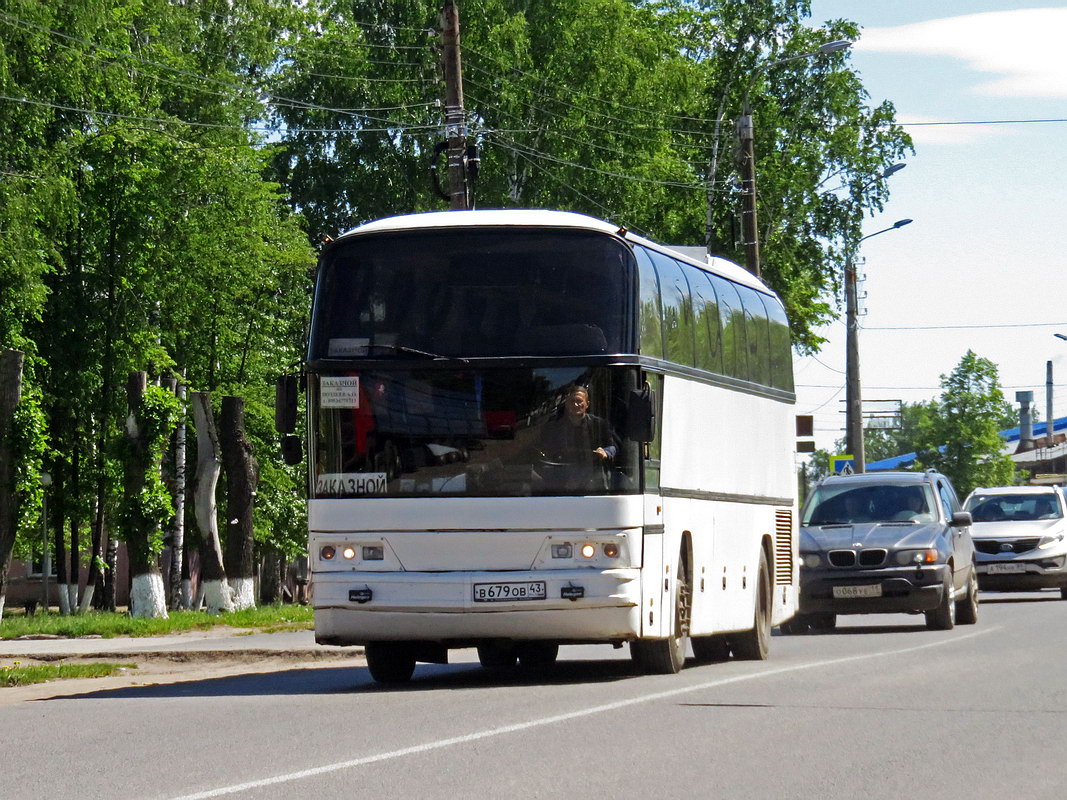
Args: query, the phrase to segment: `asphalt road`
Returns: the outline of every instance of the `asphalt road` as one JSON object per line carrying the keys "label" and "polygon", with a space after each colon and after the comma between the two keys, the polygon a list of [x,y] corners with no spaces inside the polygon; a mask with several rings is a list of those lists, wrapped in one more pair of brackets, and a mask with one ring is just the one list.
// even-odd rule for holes
{"label": "asphalt road", "polygon": [[547,798],[551,797],[884,798],[908,796],[1018,799],[1061,797],[1067,788],[1067,768],[1061,755],[1067,738],[1067,654],[1063,633],[1067,603],[1047,594],[983,595],[979,624],[944,632],[926,631],[921,617],[890,615],[844,618],[837,633],[773,638],[771,660],[687,667],[680,675],[635,677],[625,652],[605,647],[565,648],[554,671],[538,678],[482,670],[465,651],[466,663],[418,666],[412,683],[399,690],[373,685],[361,660],[333,661],[319,667],[91,692],[0,707],[6,742],[0,754],[0,797],[65,796],[136,798]]}

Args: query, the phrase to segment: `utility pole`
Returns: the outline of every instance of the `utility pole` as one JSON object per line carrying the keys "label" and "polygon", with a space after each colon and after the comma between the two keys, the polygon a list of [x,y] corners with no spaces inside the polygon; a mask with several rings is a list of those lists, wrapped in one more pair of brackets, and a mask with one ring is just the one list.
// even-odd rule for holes
{"label": "utility pole", "polygon": [[846,309],[846,451],[853,456],[853,473],[864,473],[865,463],[858,337],[858,301],[855,257],[850,255],[846,263],[844,273]]}
{"label": "utility pole", "polygon": [[865,458],[858,336],[858,307],[857,278],[855,258],[861,243],[867,239],[902,227],[911,223],[911,218],[896,221],[892,226],[861,237],[849,254],[844,271],[846,310],[846,448],[854,459],[853,472],[860,473],[865,472]]}
{"label": "utility pole", "polygon": [[443,58],[443,69],[446,87],[445,108],[445,137],[447,141],[447,155],[449,182],[449,198],[452,210],[465,210],[470,207],[466,165],[467,148],[466,141],[466,125],[463,99],[459,15],[454,0],[445,0],[440,20],[442,34]]}
{"label": "utility pole", "polygon": [[754,140],[752,116],[746,100],[746,106],[737,123],[737,132],[740,144],[739,167],[741,176],[743,200],[742,217],[742,236],[744,241],[746,266],[757,278],[761,277],[761,270],[756,195],[756,186]]}

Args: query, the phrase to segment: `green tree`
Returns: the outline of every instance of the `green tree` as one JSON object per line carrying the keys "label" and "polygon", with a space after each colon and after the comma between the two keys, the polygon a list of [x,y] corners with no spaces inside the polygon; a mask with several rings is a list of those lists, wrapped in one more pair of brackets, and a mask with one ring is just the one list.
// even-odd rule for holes
{"label": "green tree", "polygon": [[923,422],[916,441],[919,457],[917,468],[934,468],[948,476],[962,497],[978,486],[999,486],[1012,484],[1015,480],[1015,467],[1009,456],[1003,454],[1004,441],[999,434],[1003,424],[1005,401],[1000,387],[997,366],[992,362],[968,350],[951,374],[941,377],[942,393],[935,403],[936,412]]}

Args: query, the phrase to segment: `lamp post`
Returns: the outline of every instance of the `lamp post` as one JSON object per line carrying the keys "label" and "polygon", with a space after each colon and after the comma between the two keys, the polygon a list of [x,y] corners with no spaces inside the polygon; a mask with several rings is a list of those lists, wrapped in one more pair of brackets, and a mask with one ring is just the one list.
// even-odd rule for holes
{"label": "lamp post", "polygon": [[846,40],[837,40],[823,45],[814,51],[772,61],[757,67],[750,76],[745,86],[742,115],[738,118],[736,126],[740,147],[740,168],[743,200],[742,217],[742,235],[744,241],[746,268],[759,278],[762,273],[760,255],[756,201],[756,185],[754,139],[754,129],[749,101],[749,90],[759,74],[775,66],[793,61],[811,58],[821,54],[831,53],[850,47],[853,42]]}
{"label": "lamp post", "polygon": [[[855,251],[847,259],[845,269],[846,322],[846,451],[853,456],[853,470],[857,473],[865,472],[865,463],[858,339],[858,302],[856,280]],[[874,236],[900,228],[911,223],[912,219],[903,219],[896,222],[891,226],[862,237],[857,241],[855,250],[858,251],[860,243]]]}

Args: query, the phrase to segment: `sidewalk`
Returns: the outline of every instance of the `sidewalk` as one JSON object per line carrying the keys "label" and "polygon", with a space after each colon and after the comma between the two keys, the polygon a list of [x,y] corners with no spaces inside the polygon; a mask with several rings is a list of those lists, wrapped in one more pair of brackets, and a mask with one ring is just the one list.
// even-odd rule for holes
{"label": "sidewalk", "polygon": [[362,653],[362,648],[320,645],[315,643],[313,631],[269,633],[249,633],[226,628],[217,628],[205,631],[196,631],[166,636],[97,638],[98,637],[0,640],[0,659],[68,656],[75,657],[102,657],[120,654],[133,655],[138,653],[160,655],[167,653],[216,652],[222,655],[252,654],[257,653],[267,656],[281,654],[306,654],[312,658],[327,652],[355,654]]}

